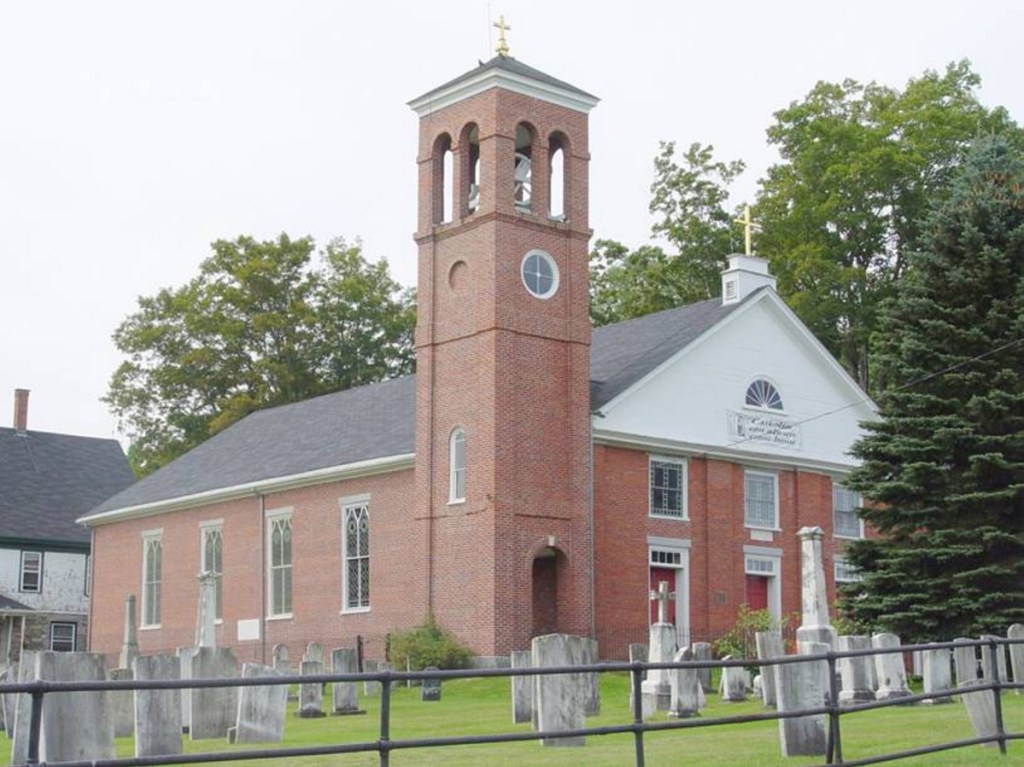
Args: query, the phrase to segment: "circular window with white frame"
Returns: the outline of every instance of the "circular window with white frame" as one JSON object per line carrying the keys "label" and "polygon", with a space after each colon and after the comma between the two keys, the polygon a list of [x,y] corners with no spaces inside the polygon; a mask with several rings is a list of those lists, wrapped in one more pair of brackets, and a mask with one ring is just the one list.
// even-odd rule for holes
{"label": "circular window with white frame", "polygon": [[557,265],[551,255],[541,249],[534,249],[527,252],[521,264],[521,275],[523,283],[529,293],[534,296],[541,299],[548,299],[556,293],[559,286],[559,271]]}

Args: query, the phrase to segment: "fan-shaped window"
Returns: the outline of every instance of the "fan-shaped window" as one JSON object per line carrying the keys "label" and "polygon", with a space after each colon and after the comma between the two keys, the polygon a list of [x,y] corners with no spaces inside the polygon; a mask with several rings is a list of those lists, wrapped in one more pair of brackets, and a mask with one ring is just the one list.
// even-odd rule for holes
{"label": "fan-shaped window", "polygon": [[768,381],[763,379],[757,379],[747,389],[745,400],[745,405],[763,408],[783,411],[783,403],[780,395],[774,385]]}

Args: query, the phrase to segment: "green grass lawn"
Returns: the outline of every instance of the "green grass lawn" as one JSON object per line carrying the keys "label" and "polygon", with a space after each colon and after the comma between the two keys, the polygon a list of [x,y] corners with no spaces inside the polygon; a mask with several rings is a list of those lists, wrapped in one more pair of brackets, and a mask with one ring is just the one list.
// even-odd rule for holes
{"label": "green grass lawn", "polygon": [[[421,703],[418,688],[399,688],[392,691],[391,740],[530,731],[529,725],[511,725],[510,680],[502,678],[445,681],[442,702]],[[780,755],[777,721],[768,721],[651,733],[644,735],[646,764],[655,767],[662,765],[750,765],[758,767],[798,766],[822,763],[823,759],[800,757],[785,759]],[[844,756],[850,759],[974,736],[962,703],[948,705],[899,707],[844,716],[841,721]],[[392,751],[391,765],[583,765],[590,767],[633,765],[635,748],[632,734],[589,737],[584,748],[545,747],[533,742]],[[288,718],[283,746],[296,747],[376,740],[379,735],[380,697],[359,699],[367,715],[307,719]],[[895,762],[902,766],[971,767],[1024,765],[1024,741],[1010,742],[1007,757],[1001,757],[996,748],[972,747]],[[602,714],[587,719],[587,727],[628,723],[628,679],[624,673],[602,674]],[[326,765],[378,765],[378,755],[371,753],[292,758],[285,763],[302,767]],[[701,719],[763,712],[761,703],[721,704],[713,694]],[[1009,693],[1002,698],[1007,731],[1024,732],[1024,696]],[[229,746],[223,741],[186,741],[184,750],[191,753],[253,748],[252,744]],[[119,756],[131,756],[133,747],[130,737],[117,740]],[[283,760],[254,760],[227,764],[264,765],[284,764]],[[660,713],[653,721],[670,721]],[[8,764],[9,750],[5,750],[3,764]]]}

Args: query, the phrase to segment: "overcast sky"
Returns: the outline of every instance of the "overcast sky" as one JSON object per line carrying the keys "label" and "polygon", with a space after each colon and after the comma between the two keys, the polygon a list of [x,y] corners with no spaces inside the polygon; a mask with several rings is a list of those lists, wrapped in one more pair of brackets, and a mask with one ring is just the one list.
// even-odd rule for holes
{"label": "overcast sky", "polygon": [[793,2],[757,3],[493,1],[375,2],[310,1],[0,2],[0,425],[10,426],[14,388],[31,388],[30,429],[96,436],[118,436],[114,419],[100,400],[120,359],[110,334],[143,296],[190,280],[214,239],[274,235],[362,238],[367,256],[387,259],[396,278],[409,285],[415,280],[415,160],[417,121],[405,102],[492,57],[495,34],[488,21],[506,15],[512,56],[603,99],[591,115],[591,222],[597,236],[639,245],[649,238],[648,191],[659,140],[714,143],[717,157],[748,162],[733,203],[752,199],[757,180],[775,157],[764,140],[773,112],[804,96],[817,80],[873,80],[899,87],[924,71],[967,57],[983,78],[981,100],[1024,120],[1023,2]]}

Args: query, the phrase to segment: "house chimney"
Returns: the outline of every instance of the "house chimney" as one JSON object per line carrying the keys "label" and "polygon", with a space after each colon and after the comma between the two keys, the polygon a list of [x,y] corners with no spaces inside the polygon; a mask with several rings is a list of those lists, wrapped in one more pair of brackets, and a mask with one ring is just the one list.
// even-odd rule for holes
{"label": "house chimney", "polygon": [[774,291],[776,287],[776,279],[768,273],[768,260],[755,256],[733,254],[728,257],[728,267],[722,274],[722,301],[724,306],[739,302],[761,287],[767,285]]}
{"label": "house chimney", "polygon": [[17,431],[22,432],[27,431],[28,405],[29,389],[15,389],[15,401],[13,427]]}

